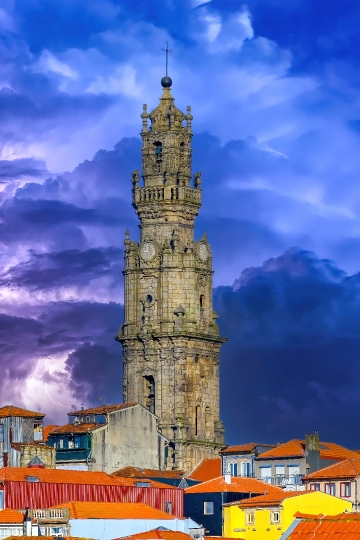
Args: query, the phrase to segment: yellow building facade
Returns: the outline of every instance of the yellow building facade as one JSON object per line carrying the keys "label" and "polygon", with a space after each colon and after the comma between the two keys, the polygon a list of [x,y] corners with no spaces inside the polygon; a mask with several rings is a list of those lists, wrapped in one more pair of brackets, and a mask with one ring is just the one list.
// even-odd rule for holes
{"label": "yellow building facade", "polygon": [[336,515],[346,511],[352,512],[352,503],[318,491],[311,492],[299,491],[297,492],[285,492],[279,496],[270,494],[249,499],[241,503],[232,503],[223,507],[223,536],[229,538],[240,538],[246,540],[279,540],[281,536],[292,523],[297,512],[314,515]]}

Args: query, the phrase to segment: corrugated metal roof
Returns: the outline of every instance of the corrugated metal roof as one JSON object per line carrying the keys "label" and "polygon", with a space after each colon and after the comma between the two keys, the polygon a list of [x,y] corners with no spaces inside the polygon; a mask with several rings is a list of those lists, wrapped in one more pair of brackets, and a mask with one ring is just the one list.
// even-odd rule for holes
{"label": "corrugated metal roof", "polygon": [[221,465],[221,458],[215,458],[211,459],[203,459],[203,460],[194,471],[190,474],[189,478],[195,480],[201,481],[202,482],[210,480],[218,477],[222,474]]}
{"label": "corrugated metal roof", "polygon": [[278,493],[283,493],[282,489],[264,482],[252,478],[238,477],[231,477],[231,483],[226,483],[224,476],[219,477],[190,487],[185,490],[185,493],[204,493],[227,492],[252,493],[258,493],[260,494],[265,492]]}
{"label": "corrugated metal roof", "polygon": [[70,511],[70,519],[150,519],[173,520],[174,516],[170,514],[143,503],[129,503],[107,502],[92,502],[73,501],[54,506],[53,508],[68,508]]}
{"label": "corrugated metal roof", "polygon": [[7,405],[0,408],[0,417],[30,417],[41,418],[45,417],[45,414],[24,409],[11,405]]}

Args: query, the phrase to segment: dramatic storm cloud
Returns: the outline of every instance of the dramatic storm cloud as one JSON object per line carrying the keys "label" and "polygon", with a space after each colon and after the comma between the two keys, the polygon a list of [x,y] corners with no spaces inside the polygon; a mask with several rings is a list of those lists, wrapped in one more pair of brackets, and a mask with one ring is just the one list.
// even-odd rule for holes
{"label": "dramatic storm cloud", "polygon": [[65,422],[70,407],[121,400],[121,346],[113,339],[123,318],[123,239],[127,226],[135,240],[140,235],[131,202],[131,171],[140,167],[140,137],[142,103],[156,107],[161,90],[159,82],[164,73],[163,48],[168,35],[173,95],[182,111],[190,103],[194,117],[193,170],[203,171],[203,207],[197,220],[197,238],[207,230],[214,257],[214,297],[222,333],[229,337],[222,356],[222,414],[230,442],[256,440],[274,442],[318,428],[321,436],[360,448],[360,436],[353,429],[360,392],[359,354],[360,168],[359,31],[360,4],[355,1],[299,0],[295,2],[218,0],[150,3],[113,0],[33,1],[3,0],[0,9],[0,285],[1,405],[10,402],[47,412],[49,421]]}

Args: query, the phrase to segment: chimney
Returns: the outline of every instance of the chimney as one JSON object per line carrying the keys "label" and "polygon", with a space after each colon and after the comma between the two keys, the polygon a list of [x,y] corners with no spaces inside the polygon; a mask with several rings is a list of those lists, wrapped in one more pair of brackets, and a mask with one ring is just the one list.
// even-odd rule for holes
{"label": "chimney", "polygon": [[232,478],[230,473],[228,472],[226,473],[225,473],[224,477],[225,483],[230,484],[231,484],[231,478]]}
{"label": "chimney", "polygon": [[313,434],[305,434],[305,445],[306,467],[306,474],[309,474],[318,470],[321,468],[320,463],[320,447],[319,434],[316,430]]}

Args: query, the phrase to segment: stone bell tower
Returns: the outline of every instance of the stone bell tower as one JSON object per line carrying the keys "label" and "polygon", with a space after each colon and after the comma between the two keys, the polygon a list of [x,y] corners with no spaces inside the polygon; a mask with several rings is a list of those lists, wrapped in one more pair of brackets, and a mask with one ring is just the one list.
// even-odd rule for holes
{"label": "stone bell tower", "polygon": [[202,459],[216,456],[224,441],[224,428],[219,416],[219,372],[220,348],[225,339],[220,337],[216,321],[217,316],[212,307],[212,256],[206,233],[198,242],[194,241],[194,221],[201,205],[201,173],[196,173],[192,179],[191,164],[192,115],[188,106],[186,115],[176,107],[170,89],[172,82],[169,77],[164,77],[161,82],[164,90],[158,106],[150,114],[144,104],[142,115],[142,176],[137,169],[132,175],[132,202],[140,221],[141,238],[139,243],[131,240],[127,230],[125,242],[125,320],[116,339],[122,343],[124,368],[123,387],[124,401],[140,403],[158,416],[158,429],[171,441],[168,449],[167,468],[191,471]]}

